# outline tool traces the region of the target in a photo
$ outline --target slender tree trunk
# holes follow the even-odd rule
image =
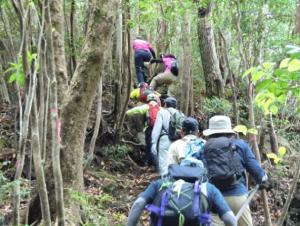
[[[227,66],[229,76],[230,84],[233,94],[233,109],[235,117],[235,124],[238,125],[239,123],[239,112],[237,94],[237,88],[235,83],[234,75],[231,69],[228,57],[228,52],[227,43],[226,39],[222,33],[223,32],[220,32],[220,36],[222,40],[224,47],[224,57],[226,68]],[[225,80],[226,82],[226,77]]]
[[[58,94],[58,107],[61,108],[61,106],[64,102],[67,94],[68,86],[67,66],[66,62],[64,42],[65,31],[64,30],[65,22],[64,24],[63,0],[50,0],[50,5],[51,23],[53,28],[52,30],[53,48],[53,52],[55,63],[55,71],[57,82],[58,90],[57,88]]]
[[[212,14],[212,3],[209,3],[207,8],[198,8],[198,33],[199,45],[202,63],[205,79],[206,94],[210,97],[214,96],[223,97],[224,95],[225,82],[223,80],[219,66],[219,60],[217,56],[213,28],[213,24],[211,16]]]
[[[95,123],[93,135],[90,143],[88,157],[87,156],[87,161],[84,167],[84,169],[87,169],[90,165],[93,159],[94,155],[94,151],[96,142],[99,132],[102,115],[102,89],[102,84],[103,76],[101,76],[100,79],[98,87],[97,104],[96,121]]]
[[[119,117],[121,112],[120,112],[122,101],[124,98],[122,95],[123,77],[122,73],[122,69],[123,65],[122,66],[123,50],[123,28],[122,30],[123,24],[123,19],[122,10],[123,9],[119,8],[118,13],[116,20],[116,24],[115,39],[116,43],[115,44],[115,65],[114,65],[116,69],[115,72],[116,76],[115,77],[115,89],[116,89],[115,93],[115,97],[114,112],[115,120],[117,121]],[[109,63],[112,64],[112,62]]]
[[[253,85],[251,81],[251,78],[249,78],[248,91],[248,100],[249,118],[250,128],[255,128],[255,118],[254,114],[253,97]],[[262,190],[262,195],[263,203],[265,218],[265,225],[268,226],[272,226],[270,211],[269,209],[268,202],[267,192],[264,190]],[[255,134],[250,134],[250,139],[255,156],[259,163],[261,163],[260,151],[259,150],[258,145],[257,138]]]
[[[49,204],[47,191],[43,166],[41,156],[41,150],[40,139],[38,118],[37,107],[37,101],[35,96],[33,104],[33,114],[31,118],[32,125],[31,130],[32,143],[33,159],[35,172],[37,180],[37,189],[39,194],[41,206],[42,217],[44,224],[44,225],[51,226],[51,221]]]
[[[271,149],[273,153],[278,154],[278,140],[275,130],[273,122],[272,114],[270,112],[269,119],[269,123],[268,127],[269,129],[269,133],[270,139]]]
[[[183,20],[181,25],[182,35],[183,57],[183,61],[181,71],[181,85],[182,89],[181,91],[180,108],[183,113],[187,115],[189,114],[190,95],[192,86],[191,85],[192,81],[191,68],[192,57],[191,48],[191,24],[189,14],[190,16],[190,12],[188,9],[183,16]]]
[[[76,58],[74,38],[74,29],[75,17],[74,19],[75,11],[75,0],[72,0],[71,3],[70,21],[70,49],[71,53],[70,66],[70,70],[71,74],[73,74],[76,67]]]
[[[124,51],[127,43],[127,50],[123,55],[123,65],[127,65],[127,68],[124,68],[123,75],[123,81],[127,81],[126,87],[127,89],[125,94],[124,92],[125,99],[122,108],[120,108],[121,113],[119,118],[117,122],[116,121],[115,132],[115,143],[119,143],[121,138],[122,132],[123,123],[125,118],[125,114],[127,109],[129,98],[130,91],[131,87],[131,65],[130,61],[131,57],[131,46],[130,29],[128,24],[126,24],[126,31],[127,37],[125,39],[125,35],[123,36],[124,44],[123,43]],[[125,9],[125,14],[123,20],[126,21],[130,20],[130,9],[129,2],[130,1],[126,0]],[[127,78],[124,77],[127,75]]]
[[[299,37],[300,31],[300,0],[297,1],[296,15],[295,30],[295,35],[296,33]]]
[[[68,215],[75,223],[80,222],[80,210],[79,205],[74,202],[70,195],[70,190],[83,191],[83,151],[86,129],[90,111],[100,78],[105,60],[105,51],[111,40],[111,36],[117,10],[119,4],[119,0],[91,0],[90,5],[90,13],[85,43],[81,53],[81,56],[71,82],[70,93],[62,111],[62,148],[61,159],[64,164],[61,164],[64,182],[64,188],[66,189],[65,204],[68,209]]]

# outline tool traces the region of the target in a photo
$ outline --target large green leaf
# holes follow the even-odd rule
[[[300,70],[300,60],[298,59],[293,59],[293,60],[289,62],[288,67],[288,71],[291,72],[292,72]]]
[[[257,83],[255,87],[256,87],[256,91],[258,92],[265,89],[273,82],[272,79],[267,79],[263,80]]]
[[[288,66],[288,64],[290,60],[290,58],[284,58],[286,59],[282,60],[279,67],[282,68],[287,68]]]

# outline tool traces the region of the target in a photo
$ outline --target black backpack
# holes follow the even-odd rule
[[[171,68],[170,71],[171,71],[173,75],[178,76],[179,72],[179,67],[178,63],[176,59],[175,58],[171,64]]]
[[[146,209],[151,212],[151,225],[160,226],[199,226],[210,225],[211,220],[210,215],[208,210],[209,208],[207,197],[201,190],[201,182],[205,180],[205,168],[174,165],[169,165],[169,175],[168,179],[165,179],[158,192],[152,204],[146,206]],[[173,189],[180,183],[181,187],[179,192]]]
[[[221,137],[217,138],[212,138],[207,141],[204,147],[204,156],[205,160],[204,161],[208,171],[208,175],[209,181],[222,191],[228,189],[232,186],[239,183],[239,179],[243,174],[244,168],[241,162],[241,158],[234,143],[232,139],[225,137]]]
[[[180,132],[182,127],[182,123],[186,117],[182,112],[176,109],[175,110],[173,114],[171,111],[169,111],[171,115],[170,117],[168,133],[168,136],[171,141],[173,141],[177,140],[181,138],[181,136]]]

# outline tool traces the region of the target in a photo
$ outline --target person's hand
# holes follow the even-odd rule
[[[268,177],[266,173],[262,179],[262,181],[260,185],[259,184],[259,189],[261,190],[266,189],[267,191],[271,190],[274,186],[274,184]]]

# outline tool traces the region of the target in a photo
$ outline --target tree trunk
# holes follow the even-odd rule
[[[251,78],[249,78],[248,91],[248,100],[249,118],[250,128],[255,128],[255,118],[254,114],[253,97],[253,85],[251,81]],[[262,195],[263,203],[265,218],[265,225],[268,226],[272,226],[271,217],[269,208],[268,203],[267,192],[264,190],[262,190]],[[261,163],[260,151],[259,151],[257,139],[256,135],[250,133],[249,135],[253,150],[257,160],[258,160],[259,163]]]
[[[278,154],[278,148],[279,150],[278,144],[278,140],[274,127],[272,115],[270,112],[269,119],[270,120],[269,123],[268,127],[269,129],[269,133],[270,139],[271,149],[273,153]]]
[[[205,80],[206,94],[210,97],[214,96],[223,97],[224,95],[225,82],[223,80],[219,66],[219,60],[217,56],[213,28],[212,17],[211,19],[212,11],[212,3],[209,3],[207,8],[198,8],[198,33],[199,45],[202,63]]]
[[[127,82],[126,87],[125,84],[126,90],[123,90],[123,95],[125,98],[123,102],[123,104],[119,111],[121,111],[120,116],[117,121],[115,127],[115,135],[114,139],[116,143],[119,143],[121,138],[124,119],[125,119],[125,115],[128,104],[130,91],[131,87],[131,80],[132,82],[131,75],[131,62],[130,64],[131,54],[130,29],[127,23],[126,26],[126,31],[124,32],[123,39],[123,51],[124,49],[123,56],[123,65],[124,65],[128,66],[123,68],[124,69],[122,73],[123,77],[123,81]],[[130,20],[130,10],[129,1],[124,1],[126,2],[124,18],[123,19],[124,22]]]
[[[55,72],[57,80],[58,92],[58,105],[60,109],[64,102],[66,98],[68,87],[67,83],[68,85],[67,67],[65,53],[64,39],[65,35],[64,27],[65,25],[64,21],[63,0],[51,0],[50,3],[50,7],[52,27],[53,47],[54,52],[55,68]]]
[[[181,27],[182,33],[183,58],[183,61],[181,71],[181,85],[182,89],[181,91],[180,108],[183,113],[187,115],[189,115],[189,110],[191,87],[192,80],[191,69],[192,56],[191,49],[191,24],[189,14],[190,16],[190,12],[191,11],[187,10],[184,15],[184,16]]]
[[[111,40],[111,35],[119,2],[119,0],[92,0],[90,3],[90,14],[85,42],[80,59],[71,82],[70,92],[68,99],[62,111],[62,146],[61,159],[63,163],[61,166],[64,180],[64,187],[67,191],[65,197],[65,204],[69,211],[70,216],[76,223],[80,222],[80,210],[79,205],[73,202],[70,196],[70,190],[83,191],[83,151],[86,128],[92,103],[95,96],[105,60],[105,51]]]
[[[300,33],[300,0],[297,1],[296,16],[295,30],[295,34],[299,35]]]

